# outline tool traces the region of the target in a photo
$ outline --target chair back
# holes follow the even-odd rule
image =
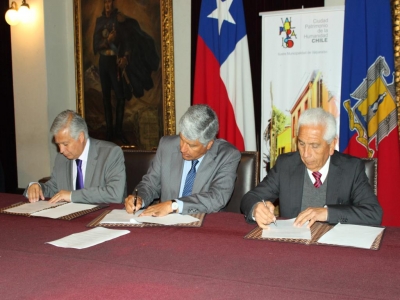
[[[126,175],[127,185],[127,190],[128,196],[134,192],[134,189],[137,185],[142,179],[142,178],[147,172],[156,153],[156,150],[139,150],[123,149],[125,160]]]
[[[241,200],[244,195],[250,190],[254,188],[258,184],[259,180],[259,153],[256,151],[246,151],[241,153],[241,159],[237,171],[237,176],[235,184],[233,193],[227,205],[223,210],[224,211],[239,213],[241,213],[240,206]]]

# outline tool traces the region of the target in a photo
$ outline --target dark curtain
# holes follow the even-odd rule
[[[11,40],[10,27],[6,22],[4,16],[9,7],[8,1],[1,1],[0,8],[1,15],[0,24],[0,35],[1,39],[0,46],[0,127],[0,163],[2,167],[0,165],[0,192],[17,193],[17,174],[16,151],[14,112],[13,86],[12,73]]]
[[[276,11],[293,9],[317,7],[324,7],[324,0],[243,0],[243,4],[245,13],[246,25],[249,47],[253,92],[254,99],[255,121],[257,139],[257,149],[260,150],[260,138],[261,116],[261,55],[262,51],[261,46],[261,18],[259,15],[260,12]],[[192,52],[191,59],[191,90],[193,94],[194,75],[198,26],[201,3],[201,0],[192,0],[192,16],[191,45]]]
[[[3,170],[2,165],[0,160],[0,193],[4,193],[5,191],[4,175],[4,174]]]

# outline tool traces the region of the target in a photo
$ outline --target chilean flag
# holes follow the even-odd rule
[[[357,1],[346,1],[345,12],[343,57],[342,68],[342,79],[340,132],[339,141],[340,151],[359,157],[372,157],[377,158],[377,196],[383,210],[383,216],[382,225],[391,226],[400,226],[400,151],[394,74],[395,70],[392,31],[391,5],[390,0],[361,0]]]
[[[253,97],[247,37],[242,0],[203,0],[201,8],[197,46],[193,104],[208,104],[218,115],[220,126],[218,137],[228,141],[237,147],[239,151],[256,151]]]

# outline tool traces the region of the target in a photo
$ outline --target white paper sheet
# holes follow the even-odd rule
[[[267,228],[262,230],[262,238],[283,238],[302,239],[311,240],[311,231],[308,227],[307,229],[308,221],[301,227],[297,227],[293,226],[294,220],[296,219],[291,219],[287,220],[277,220],[277,227],[272,222]]]
[[[35,216],[44,217],[56,219],[73,213],[86,210],[91,209],[97,206],[97,205],[86,204],[74,203],[68,203],[54,208],[33,213],[30,215]]]
[[[140,224],[140,223],[133,219],[132,220],[133,214],[128,214],[125,209],[114,209],[103,218],[100,222],[100,223],[119,224]]]
[[[341,224],[339,223],[333,228],[321,237],[317,242],[321,243],[336,245],[347,246],[370,249],[373,243],[376,238],[384,229],[384,228],[356,225],[346,224]]]
[[[29,214],[53,207],[59,206],[64,204],[67,202],[50,203],[47,201],[39,201],[31,203],[27,203],[8,209],[3,211],[9,212],[25,214]]]
[[[57,240],[46,243],[59,247],[68,248],[82,249],[90,247],[118,237],[127,234],[131,232],[128,230],[110,229],[101,227],[97,227],[83,232],[73,234]]]
[[[199,221],[199,219],[191,216],[189,215],[183,215],[174,213],[161,217],[153,217],[149,216],[137,217],[138,216],[132,217],[132,220],[135,220],[139,222],[153,223],[158,224],[167,225],[186,224]]]

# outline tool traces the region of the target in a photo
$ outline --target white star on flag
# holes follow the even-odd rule
[[[234,0],[228,0],[224,1],[220,0],[216,0],[217,7],[211,14],[206,17],[211,18],[219,19],[218,20],[219,34],[220,34],[223,21],[226,21],[236,25],[235,21],[229,11],[231,5],[233,1]]]

